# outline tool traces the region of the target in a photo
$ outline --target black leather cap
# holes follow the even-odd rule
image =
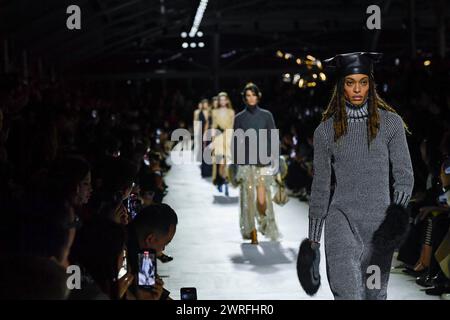
[[[351,53],[339,54],[331,58],[324,60],[325,66],[331,68],[335,68],[336,72],[339,77],[344,77],[351,74],[371,74],[373,70],[373,64],[379,62],[382,56],[382,53],[370,52],[355,52]]]

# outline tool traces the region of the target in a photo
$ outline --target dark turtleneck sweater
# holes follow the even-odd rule
[[[271,144],[271,129],[276,129],[274,119],[271,112],[256,105],[255,107],[246,106],[244,110],[235,115],[233,128],[234,132],[233,138],[234,146],[232,149],[232,154],[233,162],[239,165],[270,165],[270,162],[263,160],[266,158],[273,158],[277,155],[271,152],[273,147]],[[256,152],[257,157],[252,159],[250,156],[250,145],[247,139],[243,139],[243,137],[236,134],[236,129],[241,129],[248,134],[254,130],[246,131],[250,129],[255,129],[256,137],[258,142],[257,145],[252,146],[252,150]],[[259,140],[265,136],[259,131],[261,129],[267,129],[267,152],[262,152],[268,156],[262,158],[259,156],[260,148]],[[245,159],[241,159],[241,157],[236,150],[245,150]],[[277,135],[277,142],[279,148],[279,135]]]

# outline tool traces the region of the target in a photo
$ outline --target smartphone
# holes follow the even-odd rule
[[[132,193],[129,197],[127,203],[128,211],[132,219],[134,219],[138,213],[139,213],[142,208],[142,204],[137,194]]]
[[[196,288],[190,287],[188,288],[181,288],[180,291],[180,296],[181,300],[197,300],[197,293]]]
[[[125,250],[123,250],[122,265],[120,269],[119,270],[118,275],[118,279],[120,279],[127,274],[128,270],[127,261],[127,251]]]
[[[150,289],[154,287],[156,283],[157,266],[156,251],[149,249],[145,250],[138,251],[138,265],[137,284],[139,288],[145,288]]]
[[[442,205],[447,205],[447,193],[442,193],[444,194],[439,195],[438,200],[438,202]]]

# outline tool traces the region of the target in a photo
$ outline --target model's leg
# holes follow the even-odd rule
[[[364,290],[361,285],[362,281],[360,259],[362,247],[361,240],[358,234],[354,233],[346,217],[340,211],[330,212],[325,223],[325,246],[327,273],[329,284],[332,292],[336,300],[359,300],[364,298]]]
[[[387,289],[390,273],[390,271],[394,249],[387,251],[374,248],[372,244],[372,238],[374,233],[379,227],[382,221],[371,221],[369,220],[359,224],[359,229],[364,242],[363,253],[361,257],[361,272],[363,276],[362,280],[362,284],[365,290],[365,295],[364,299],[371,300],[385,300],[387,297]]]
[[[273,176],[267,175],[266,168],[258,168],[254,171],[256,171],[257,188],[256,193],[256,205],[258,213],[256,217],[258,222],[260,232],[273,241],[279,240],[280,235],[276,222],[275,217],[270,186],[273,182]]]
[[[257,207],[259,214],[263,216],[266,215],[267,204],[266,201],[266,191],[264,183],[262,181],[258,183],[257,192]]]
[[[256,207],[255,209],[254,186],[252,174],[252,170],[251,166],[239,166],[237,179],[242,181],[240,187],[240,225],[241,233],[244,239],[251,239],[252,243],[257,241],[255,238],[256,234],[255,219],[255,215]]]
[[[249,201],[251,201],[251,204],[249,204],[253,210],[252,213],[253,213],[251,219],[252,226],[251,239],[251,243],[254,244],[258,244],[257,233],[255,221],[256,214],[255,195],[256,180],[255,177],[255,168],[252,166],[250,166],[251,169],[250,186],[248,191],[250,195]]]
[[[222,178],[222,180],[225,186],[225,195],[228,196],[229,196],[228,181],[227,176],[226,165],[227,164],[223,163],[221,164],[220,165],[220,174]]]
[[[365,291],[365,299],[370,300],[386,300],[387,296],[387,289],[390,273],[390,271],[394,250],[387,252],[382,252],[378,250],[372,250],[372,256],[369,264],[363,264],[364,279]],[[379,276],[379,280],[375,278]]]
[[[225,166],[222,162],[220,165],[219,163],[219,173],[223,179],[224,177],[225,179],[225,172],[224,168],[225,170]]]

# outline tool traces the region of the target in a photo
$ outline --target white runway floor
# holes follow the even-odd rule
[[[169,187],[169,192],[164,201],[173,207],[179,218],[177,232],[173,240],[166,249],[166,253],[174,256],[174,261],[164,264],[158,263],[159,274],[164,277],[165,285],[174,299],[179,299],[179,288],[184,287],[196,287],[199,300],[221,299],[263,300],[333,299],[326,277],[325,260],[322,246],[322,257],[321,266],[322,286],[313,298],[307,296],[301,288],[296,275],[296,261],[299,244],[307,235],[308,218],[308,205],[293,197],[283,208],[275,204],[275,212],[279,228],[284,237],[278,242],[269,242],[258,233],[260,244],[255,246],[243,241],[239,231],[239,208],[238,189],[231,188],[229,200],[215,189],[209,180],[201,178],[199,164],[190,164],[173,165],[165,179]],[[414,281],[414,278],[401,274],[391,274],[388,299],[439,299],[426,295]]]

